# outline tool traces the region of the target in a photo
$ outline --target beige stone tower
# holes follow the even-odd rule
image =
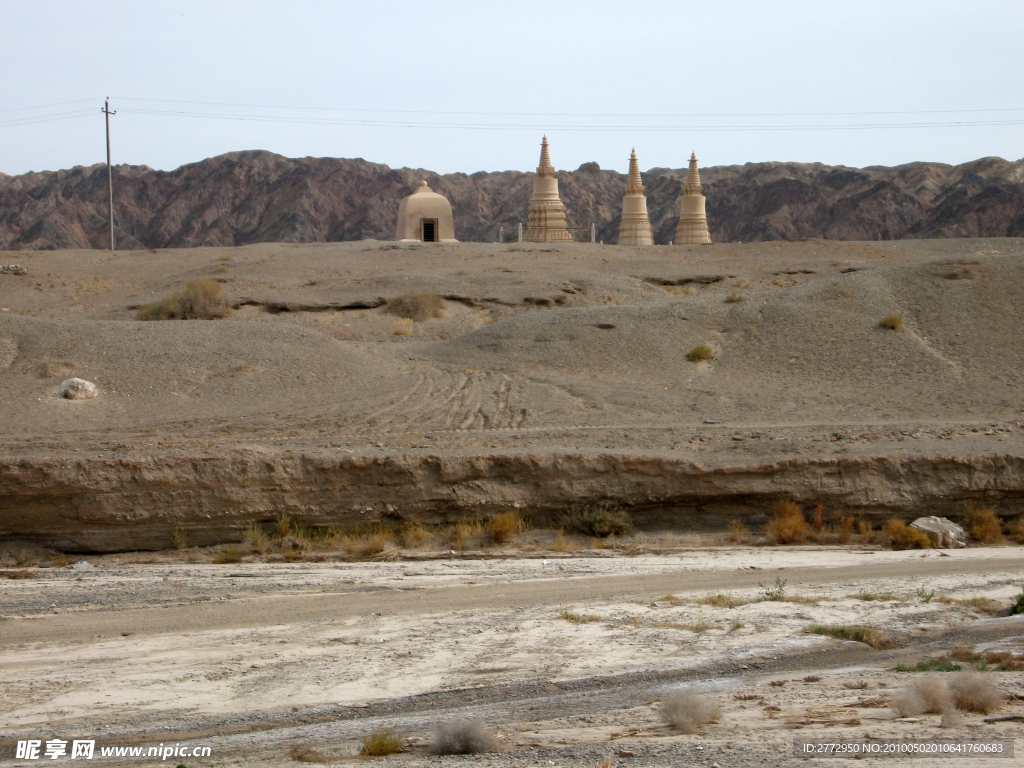
[[[523,240],[534,242],[570,241],[572,238],[566,227],[565,208],[558,194],[558,182],[554,175],[554,169],[551,163],[546,135],[544,136],[541,147],[540,163],[537,169],[537,176],[534,181],[534,188],[529,209],[528,226]]]
[[[680,217],[678,223],[675,244],[682,245],[707,244],[711,242],[707,221],[705,207],[705,198],[701,193],[701,185],[695,153],[691,153],[689,168],[684,187],[684,195],[681,199],[680,208]]]
[[[623,199],[622,217],[620,227],[619,244],[636,246],[653,244],[652,234],[644,191],[635,150],[633,148],[630,158],[626,195]]]

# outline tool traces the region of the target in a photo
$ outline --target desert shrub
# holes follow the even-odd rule
[[[977,508],[973,506],[967,506],[967,531],[973,541],[988,544],[997,544],[1004,541],[1001,522],[993,507]]]
[[[470,520],[468,521],[459,521],[449,527],[446,533],[446,538],[451,548],[457,551],[463,550],[470,539],[484,535],[484,527],[482,522],[478,520]]]
[[[515,535],[524,529],[524,522],[520,514],[515,511],[506,511],[495,516],[487,522],[487,531],[493,541],[500,544],[508,541]]]
[[[829,636],[837,639],[864,643],[875,649],[893,648],[894,644],[885,634],[873,628],[859,625],[811,625],[804,631],[808,633]]]
[[[345,548],[350,554],[360,558],[372,557],[383,553],[387,547],[390,538],[385,531],[373,531],[350,537],[345,543]]]
[[[561,526],[565,529],[588,536],[599,538],[605,538],[612,535],[627,535],[632,529],[632,523],[628,512],[610,502],[598,502],[590,505],[577,504],[572,506],[562,517]]]
[[[394,315],[417,322],[423,322],[430,319],[443,317],[444,311],[444,302],[441,296],[429,291],[417,291],[404,294],[393,298],[388,301],[385,311]]]
[[[953,700],[945,680],[937,674],[930,674],[915,679],[903,689],[892,696],[891,708],[901,717],[913,717],[921,714],[930,713],[938,714],[952,708]]]
[[[719,608],[733,608],[745,605],[750,602],[723,592],[718,594],[705,596],[694,601],[699,604]]]
[[[851,539],[855,521],[854,516],[841,516],[835,527],[835,531],[836,537],[839,543],[848,543]]]
[[[1024,544],[1024,517],[1021,517],[1008,526],[1008,533],[1011,539],[1020,544]]]
[[[879,325],[883,328],[895,331],[901,330],[903,326],[903,320],[901,316],[897,315],[890,315],[880,320]]]
[[[924,532],[910,526],[901,520],[894,518],[886,522],[882,529],[882,534],[890,548],[896,550],[919,549],[927,549],[931,547],[931,541]]]
[[[694,362],[705,361],[713,359],[714,355],[713,351],[708,345],[698,345],[689,351],[686,356],[689,361]]]
[[[246,529],[243,534],[244,541],[258,554],[263,555],[269,551],[271,543],[270,537],[253,521]]]
[[[732,518],[727,525],[729,542],[738,543],[744,541],[751,532],[745,524],[737,518]]]
[[[1024,614],[1024,587],[1021,592],[1016,598],[1010,610],[1010,615],[1017,615]]]
[[[137,319],[144,320],[202,319],[207,320],[222,318],[229,314],[231,309],[225,298],[220,284],[213,279],[205,278],[199,280],[189,281],[183,289],[155,302],[142,306],[137,313]]]
[[[555,539],[549,547],[549,551],[564,552],[569,551],[575,548],[573,544],[568,540],[562,530],[558,530]]]
[[[2,570],[0,573],[0,579],[18,580],[27,579],[36,579],[41,578],[39,574],[35,572],[26,570]]]
[[[440,755],[465,754],[476,754],[486,752],[493,748],[496,738],[479,721],[469,720],[457,720],[452,722],[440,723],[435,726],[431,748],[434,753]]]
[[[299,762],[305,762],[326,763],[331,761],[331,758],[322,752],[308,745],[302,744],[295,744],[290,749],[289,753],[292,759]]]
[[[223,564],[236,563],[242,561],[242,553],[239,547],[235,544],[231,544],[215,556],[213,562],[216,564]]]
[[[986,714],[993,712],[1001,706],[1003,697],[996,685],[979,674],[974,672],[961,672],[952,676],[948,681],[948,685],[954,705],[960,710]]]
[[[174,547],[179,550],[184,549],[187,545],[187,531],[178,523],[174,528],[172,535],[172,539]]]
[[[722,714],[721,708],[717,701],[713,698],[690,689],[681,689],[669,693],[663,697],[661,705],[661,716],[665,723],[684,733],[697,733],[703,725],[719,721]]]
[[[746,297],[740,294],[736,293],[730,293],[725,300],[726,303],[740,303],[746,301]]]
[[[777,576],[774,585],[766,586],[759,582],[760,592],[760,599],[763,601],[784,601],[786,598],[786,587],[787,581]]]
[[[398,336],[411,336],[413,331],[413,321],[407,318],[403,318],[394,322],[391,328],[391,335]]]
[[[593,614],[578,614],[567,608],[563,608],[559,614],[559,618],[574,624],[583,624],[603,621],[600,616]]]
[[[404,745],[404,739],[391,729],[377,729],[363,739],[362,747],[360,751],[361,755],[370,757],[391,755],[401,750]]]
[[[776,503],[773,512],[773,516],[765,528],[765,532],[771,544],[789,544],[802,543],[808,539],[810,532],[810,528],[800,509],[794,502],[782,500]]]
[[[399,539],[403,547],[410,549],[417,549],[423,547],[432,540],[433,534],[429,530],[419,523],[409,523],[402,526],[398,533]]]

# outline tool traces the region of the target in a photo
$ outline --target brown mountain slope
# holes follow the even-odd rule
[[[395,169],[358,159],[312,158],[290,159],[261,150],[229,153],[166,172],[142,166],[114,167],[118,246],[124,249],[240,245],[259,242],[314,242],[391,238],[399,201],[423,178],[452,201],[459,240],[493,242],[499,230],[525,221],[532,184],[530,174],[517,171],[440,175],[421,169]],[[812,238],[867,240],[932,237],[1018,236],[1024,233],[1024,162],[985,158],[958,166],[930,163],[860,169],[812,164],[774,162],[702,169],[712,237],[717,242]],[[106,177],[103,164],[66,170],[0,177],[0,249],[102,248],[106,242]],[[597,226],[601,241],[615,242],[625,181],[622,175],[588,162],[575,171],[558,173],[571,227]],[[644,175],[656,243],[668,243],[673,237],[684,170],[655,168]]]

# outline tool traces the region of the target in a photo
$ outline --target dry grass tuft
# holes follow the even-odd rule
[[[191,320],[195,319],[208,320],[221,318],[230,314],[231,309],[225,298],[220,284],[213,279],[205,278],[199,280],[189,281],[183,289],[155,302],[142,306],[137,313],[137,320]]]
[[[249,524],[243,534],[244,541],[259,555],[264,555],[270,550],[271,544],[271,538],[261,529],[257,523],[254,522]]]
[[[699,732],[702,726],[719,721],[722,715],[721,707],[714,698],[697,692],[691,689],[683,689],[670,692],[662,698],[661,715],[664,722],[681,732],[691,734]]]
[[[955,706],[960,710],[985,714],[989,714],[999,708],[1003,701],[1003,696],[995,684],[985,678],[980,674],[972,672],[960,672],[952,676],[947,683]]]
[[[434,729],[434,737],[431,748],[434,753],[440,755],[467,754],[477,754],[489,751],[495,746],[495,736],[476,720],[458,720],[451,722],[437,724]]]
[[[41,578],[39,574],[35,572],[26,570],[2,570],[0,573],[0,579],[16,580],[31,579],[36,579]]]
[[[296,761],[301,762],[325,763],[331,762],[331,758],[322,752],[308,745],[302,744],[297,744],[292,746],[289,752],[291,758]]]
[[[811,683],[820,681],[822,677],[815,675],[808,675],[803,678],[803,682]]]
[[[687,359],[692,362],[696,362],[712,360],[714,356],[713,350],[708,345],[698,345],[689,351],[686,356]]]
[[[894,647],[894,643],[883,633],[873,628],[859,625],[812,625],[806,628],[807,633],[833,637],[842,640],[864,643],[875,649],[885,649]]]
[[[389,300],[384,311],[415,322],[423,322],[435,318],[444,317],[444,302],[442,297],[430,291],[417,291],[401,295]]]
[[[900,331],[903,327],[903,320],[901,316],[897,315],[890,315],[880,320],[879,325],[883,328],[895,331]]]
[[[725,299],[725,303],[740,303],[746,301],[746,297],[740,294],[736,293],[730,293]]]
[[[952,708],[953,702],[950,692],[945,680],[937,674],[929,674],[913,680],[907,687],[893,695],[891,705],[892,709],[901,717],[913,717],[918,715],[931,713],[938,714]]]
[[[843,687],[850,690],[866,690],[869,686],[869,682],[862,680],[858,680],[856,681],[848,681],[843,683]]]
[[[1021,517],[1008,526],[1008,533],[1011,539],[1020,544],[1024,544],[1024,517]]]
[[[243,555],[241,550],[235,543],[227,546],[224,550],[215,555],[213,562],[216,564],[227,564],[241,562]]]
[[[449,527],[446,533],[446,538],[451,548],[457,551],[462,551],[469,540],[480,537],[484,535],[484,526],[482,522],[478,520],[472,520],[468,521],[459,521]]]
[[[373,531],[346,539],[345,547],[349,554],[359,558],[368,558],[380,555],[385,551],[390,540],[388,533],[384,531]]]
[[[391,335],[398,336],[411,336],[413,332],[413,321],[410,319],[405,318],[395,321],[391,328]]]
[[[694,601],[699,604],[719,608],[733,608],[749,604],[749,601],[727,594],[721,593],[714,595],[710,595],[699,598]]]
[[[559,617],[562,619],[574,624],[594,623],[602,621],[601,617],[593,614],[578,614],[567,608],[560,610]]]
[[[487,522],[487,531],[493,541],[500,544],[508,542],[517,534],[524,530],[525,524],[520,514],[515,511],[506,511],[495,516]]]
[[[738,543],[745,541],[751,533],[750,529],[742,522],[737,518],[732,518],[727,525],[729,542]]]
[[[967,531],[973,541],[985,544],[998,544],[1004,541],[1001,522],[995,512],[995,507],[976,508],[970,504],[967,508]]]
[[[379,729],[364,738],[360,755],[369,757],[390,755],[400,751],[404,746],[404,739],[391,729]]]
[[[776,503],[773,512],[773,516],[765,528],[765,532],[771,544],[789,544],[804,543],[810,536],[810,527],[800,509],[794,502],[784,500]]]
[[[397,532],[402,546],[408,549],[419,549],[424,547],[433,540],[434,536],[427,528],[418,523],[407,523]]]
[[[895,550],[924,549],[931,548],[931,541],[925,533],[908,525],[902,520],[894,518],[886,522],[882,529],[882,534],[890,548]]]

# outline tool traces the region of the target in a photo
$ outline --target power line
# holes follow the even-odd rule
[[[35,106],[33,107],[25,107],[0,110],[0,114],[10,113],[8,112],[28,111],[72,104],[91,102],[95,102],[96,98],[91,98],[87,99],[82,99]]]
[[[945,128],[1024,125],[1024,120],[938,121],[906,123],[820,123],[772,125],[768,124],[664,125],[606,125],[583,124],[562,125],[515,123],[426,122],[422,121],[369,119],[341,119],[306,117],[156,110],[121,108],[123,113],[191,118],[291,124],[336,125],[374,127],[423,128],[476,130],[570,131],[587,132],[593,131],[614,132],[626,131],[639,132],[709,132],[825,130],[866,130],[920,128]]]
[[[61,113],[56,113],[52,115],[44,115],[33,117],[19,118],[12,120],[0,121],[0,127],[11,127],[62,120],[71,119],[88,115],[94,115],[94,109],[87,109]]]
[[[713,117],[767,117],[856,116],[936,114],[959,114],[1005,112],[1024,112],[1024,107],[1016,108],[920,110],[847,112],[840,111],[822,112],[742,113],[555,113],[456,111],[434,110],[401,110],[389,109],[294,106],[159,99],[128,97],[114,97],[126,101],[138,101],[177,104],[195,104],[207,106],[316,111],[357,112],[388,114],[414,114],[492,116],[549,117],[615,117],[690,118]]]

